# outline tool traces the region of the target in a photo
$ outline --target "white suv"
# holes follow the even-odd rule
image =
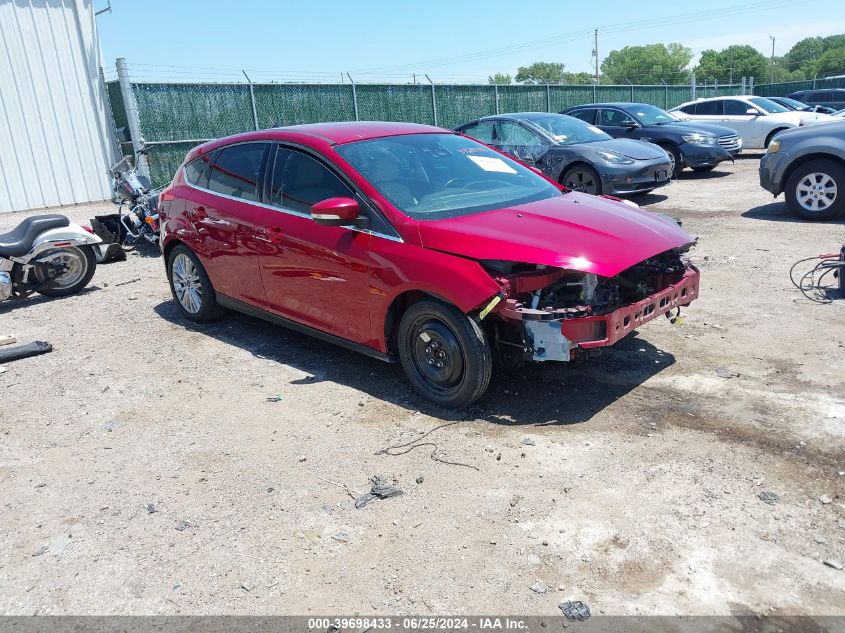
[[[733,129],[741,136],[744,149],[765,149],[774,135],[786,129],[823,122],[830,119],[829,115],[792,111],[766,98],[755,96],[705,98],[683,104],[670,111],[681,114],[683,118],[722,125]]]

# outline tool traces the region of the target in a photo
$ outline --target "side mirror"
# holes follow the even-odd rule
[[[359,205],[357,201],[351,198],[345,197],[335,197],[320,201],[311,206],[310,212],[311,216],[315,223],[325,226],[342,226],[352,224],[358,219],[359,213]]]
[[[631,129],[639,127],[639,124],[632,120],[630,119],[626,119],[628,120],[625,120],[620,123],[621,127],[627,128]]]
[[[754,108],[748,108],[745,114],[748,115],[755,116],[759,116],[760,112]]]

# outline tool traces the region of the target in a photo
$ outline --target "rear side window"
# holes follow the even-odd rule
[[[574,117],[591,124],[594,122],[594,117],[595,109],[582,109],[567,113],[570,116]]]
[[[817,91],[811,95],[810,99],[813,101],[834,101],[834,93],[827,91]]]
[[[490,121],[482,121],[471,125],[461,130],[461,133],[471,137],[485,144],[491,144],[494,140],[494,124]]]
[[[620,126],[624,121],[632,119],[631,117],[622,111],[614,109],[602,109],[600,112],[598,125],[603,126]]]
[[[192,185],[204,188],[208,188],[209,168],[216,157],[217,152],[212,152],[203,155],[187,164],[184,169],[184,176],[186,181]]]
[[[695,115],[722,115],[722,101],[706,101],[704,102],[698,102],[696,106]]]
[[[257,182],[263,154],[267,145],[263,143],[244,143],[223,148],[218,155],[211,168],[207,188],[214,192],[249,201],[258,201]]]
[[[336,197],[354,197],[354,192],[336,175],[319,161],[301,152],[279,146],[275,159],[270,201],[272,205],[305,213],[309,213],[312,205],[326,199]]]

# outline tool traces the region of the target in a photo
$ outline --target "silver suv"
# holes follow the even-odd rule
[[[766,153],[760,162],[759,175],[761,186],[775,196],[784,193],[788,207],[803,219],[814,221],[832,220],[845,214],[845,121],[823,125],[799,128],[780,133],[770,142]]]

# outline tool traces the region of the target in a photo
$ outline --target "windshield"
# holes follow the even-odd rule
[[[793,108],[797,110],[808,110],[810,106],[794,99],[782,97],[778,100],[787,106]]]
[[[768,99],[760,97],[749,98],[749,101],[758,107],[769,113],[780,113],[789,112],[788,109]]]
[[[653,106],[645,104],[639,104],[629,109],[644,125],[657,125],[673,123],[678,120],[663,109]]]
[[[544,178],[526,167],[471,139],[454,134],[411,134],[355,142],[337,146],[336,151],[398,209],[414,219],[435,220],[527,203],[561,195],[561,191]]]
[[[562,115],[550,115],[548,116],[531,116],[527,121],[545,131],[559,145],[569,145],[579,143],[602,141],[610,140],[612,137],[596,127],[573,117]]]

